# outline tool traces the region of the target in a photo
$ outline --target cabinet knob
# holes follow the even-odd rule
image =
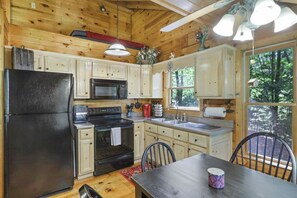
[[[130,91],[129,94],[130,95],[131,95]]]
[[[88,134],[85,135],[88,136]]]
[[[139,128],[140,128],[140,126],[136,127]]]
[[[197,142],[197,139],[193,140],[196,142]]]
[[[151,129],[151,127],[148,128]]]
[[[88,94],[88,92],[85,92],[85,94]]]
[[[89,144],[92,145],[92,143]]]
[[[165,131],[161,131],[164,133],[165,133]]]
[[[46,68],[46,70],[49,70],[49,68]]]
[[[180,137],[180,135],[177,136]]]
[[[188,152],[189,151],[192,149],[188,148]]]
[[[197,94],[197,92],[194,93]]]
[[[143,95],[143,93],[140,94]]]
[[[175,144],[176,143],[173,143],[173,147]]]
[[[109,76],[108,72],[107,75],[108,76]]]
[[[113,74],[110,75],[113,76]]]
[[[38,67],[38,69],[42,69],[42,67]]]

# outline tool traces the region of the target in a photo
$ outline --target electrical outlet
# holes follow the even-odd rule
[[[36,3],[35,2],[31,2],[31,7],[32,9],[36,9]]]

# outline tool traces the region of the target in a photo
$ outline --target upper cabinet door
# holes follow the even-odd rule
[[[152,70],[151,66],[147,65],[142,65],[141,68],[141,97],[150,97],[152,96],[151,91],[152,93],[151,88],[151,82],[152,74]]]
[[[71,65],[74,64],[74,59],[70,58],[62,57],[64,56],[58,56],[48,55],[46,56],[45,57],[45,71],[52,72],[69,73],[71,73]]]
[[[93,62],[92,71],[92,77],[97,78],[107,78],[109,77],[108,70],[108,63],[96,61],[97,62]]]
[[[225,45],[216,47],[197,53],[196,58],[196,69],[195,92],[195,96],[202,98],[207,98],[228,99],[235,98],[235,48]]]
[[[222,74],[222,49],[217,49],[219,50],[212,50],[209,54],[208,52],[197,54],[196,63],[196,83],[195,87],[196,89],[195,93],[197,97],[206,97],[204,96],[213,97],[217,97],[221,95],[222,88],[222,85],[220,81],[220,78]]]
[[[109,64],[109,77],[113,79],[119,79],[126,80],[127,78],[127,66],[124,64],[119,64],[111,63],[113,64]]]
[[[75,98],[89,98],[90,96],[90,83],[91,73],[92,63],[91,61],[77,60],[76,71],[76,87]]]
[[[152,75],[152,98],[163,98],[163,73],[157,73]]]
[[[41,53],[34,52],[34,71],[44,71],[44,61],[45,63],[44,59],[44,55],[40,54]]]
[[[140,81],[141,83],[140,76],[140,66],[138,65],[130,65],[128,68],[128,98],[139,98],[140,96]]]

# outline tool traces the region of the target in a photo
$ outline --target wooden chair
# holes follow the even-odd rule
[[[238,145],[230,158],[230,162],[256,170],[273,176],[282,178],[292,182],[296,184],[296,163],[294,155],[289,145],[282,139],[276,135],[271,133],[260,132],[258,133],[254,133],[244,138]]]
[[[95,190],[88,185],[86,184],[84,184],[79,190],[80,198],[102,198]]]
[[[156,142],[147,147],[144,152],[141,160],[141,164],[142,172],[145,172],[152,169],[157,168],[162,166],[167,165],[171,163],[176,161],[175,155],[173,151],[170,147],[170,146],[165,143],[161,142]]]

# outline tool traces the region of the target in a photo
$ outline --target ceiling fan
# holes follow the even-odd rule
[[[180,19],[160,29],[161,32],[169,32],[179,27],[196,19],[205,15],[218,9],[222,8],[227,5],[235,1],[233,0],[221,0],[217,2],[207,6],[199,10]],[[284,3],[288,3],[297,4],[297,0],[278,0],[278,2]]]

